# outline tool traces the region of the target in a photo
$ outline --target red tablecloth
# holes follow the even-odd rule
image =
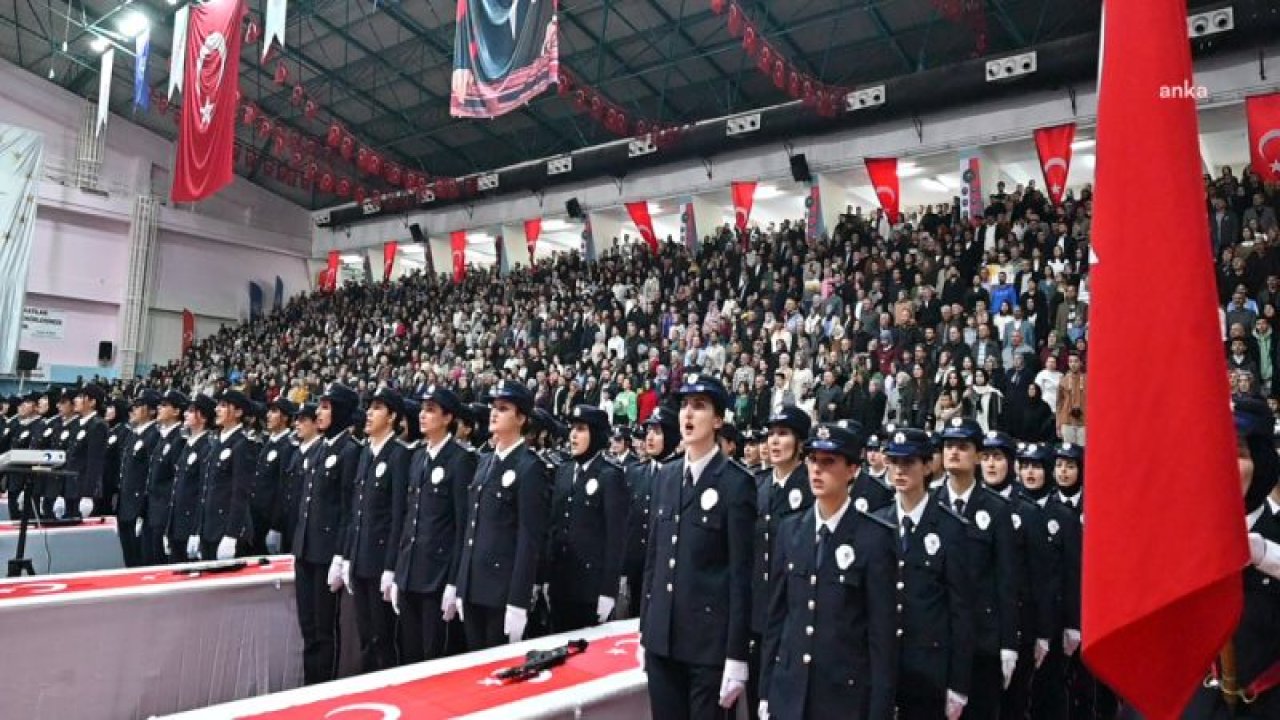
[[[638,641],[634,621],[623,621],[610,626],[530,641],[517,645],[414,665],[275,695],[252,699],[182,715],[183,718],[236,718],[240,720],[315,720],[323,717],[338,720],[436,720],[496,711],[503,717],[517,717],[521,714],[504,708],[559,693],[574,692],[595,681],[620,681],[639,667],[635,657]],[[529,681],[504,685],[492,677],[496,671],[522,662],[528,649],[551,649],[575,637],[586,637],[590,644],[583,654],[571,657],[565,663]]]
[[[37,532],[70,533],[109,528],[114,532],[116,525],[116,518],[112,516],[90,518],[78,524],[72,525],[43,525],[33,521],[29,522],[28,529],[28,537],[33,537]],[[20,525],[19,521],[11,520],[0,522],[0,536],[18,535]]]
[[[102,597],[133,592],[148,592],[148,588],[171,588],[175,586],[185,586],[193,589],[233,583],[260,582],[272,579],[293,579],[293,558],[289,556],[274,556],[266,559],[265,564],[258,564],[258,559],[250,559],[248,567],[232,572],[206,573],[187,572],[177,573],[183,566],[165,566],[113,571],[52,575],[33,578],[17,578],[0,580],[0,610],[17,605],[28,605],[31,601],[50,602],[70,601],[88,597]]]

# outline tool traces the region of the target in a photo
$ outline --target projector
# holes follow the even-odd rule
[[[0,471],[7,470],[16,470],[40,468],[56,468],[65,464],[66,459],[65,452],[60,450],[14,450],[0,455]]]

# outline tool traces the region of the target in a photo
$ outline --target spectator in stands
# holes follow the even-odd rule
[[[1064,442],[1079,445],[1085,445],[1085,373],[1080,355],[1073,351],[1068,358],[1068,371],[1063,375],[1058,389],[1056,415],[1058,427],[1058,434]]]

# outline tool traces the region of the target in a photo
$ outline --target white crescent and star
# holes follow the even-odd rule
[[[1257,143],[1257,154],[1265,158],[1266,156],[1266,146],[1273,140],[1280,139],[1280,128],[1273,128],[1262,134]]]
[[[331,710],[324,715],[326,719],[335,717],[343,714],[359,712],[376,712],[381,714],[380,720],[397,720],[402,716],[402,711],[397,706],[381,703],[357,703],[344,706]]]
[[[893,189],[887,186],[876,186],[875,191],[877,195],[887,195],[891,203],[892,202],[896,202],[897,198],[896,193]]]
[[[1044,163],[1043,169],[1046,176],[1053,167],[1061,167],[1064,173],[1068,173],[1068,163],[1061,157],[1052,157]]]
[[[226,39],[221,32],[213,32],[205,38],[198,55],[196,66],[196,101],[199,107],[199,130],[203,131],[207,130],[212,121],[213,115],[216,110],[216,103],[206,95],[206,89],[211,94],[216,94],[221,87],[226,65],[226,54],[227,44]],[[210,88],[205,88],[203,82],[205,62],[212,57],[218,64],[217,75]]]

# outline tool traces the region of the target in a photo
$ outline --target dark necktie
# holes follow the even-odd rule
[[[953,502],[953,506],[957,514],[963,517],[964,515],[965,501],[961,499],[955,499]]]
[[[827,552],[828,541],[831,534],[829,526],[824,523],[819,529],[817,537],[815,561],[815,570],[820,569]]]
[[[681,502],[682,506],[688,503],[692,496],[694,491],[694,486],[695,482],[691,468],[686,465],[684,473],[684,477],[681,494]]]
[[[914,521],[909,517],[905,517],[902,521],[903,534],[900,541],[903,554],[907,553],[910,544],[910,540],[914,529]]]

